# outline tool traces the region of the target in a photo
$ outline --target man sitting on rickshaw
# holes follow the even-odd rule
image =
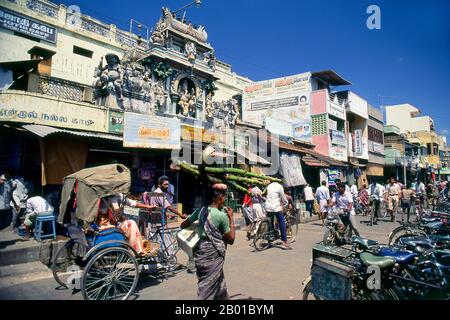
[[[137,224],[134,220],[126,219],[122,214],[123,206],[125,205],[149,210],[150,215],[152,210],[157,206],[144,204],[128,198],[122,194],[115,194],[117,195],[108,196],[101,199],[99,207],[96,223],[99,230],[103,230],[116,227],[122,230],[124,233],[128,242],[138,254],[145,255],[143,240]]]

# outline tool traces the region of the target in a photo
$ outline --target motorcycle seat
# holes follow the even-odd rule
[[[403,264],[407,264],[411,262],[417,255],[416,253],[403,251],[395,250],[394,250],[390,248],[382,248],[380,251],[380,255],[386,257],[391,257],[395,259],[397,263]]]
[[[371,246],[377,245],[378,243],[377,241],[368,239],[365,239],[361,237],[357,236],[353,236],[351,239],[351,241],[353,244],[357,244],[361,246],[363,248],[367,248]]]
[[[382,257],[376,256],[367,252],[363,252],[365,253],[361,253],[360,258],[364,265],[369,266],[376,266],[380,268],[380,269],[384,269],[390,267],[394,265],[396,261],[394,258],[390,257]]]

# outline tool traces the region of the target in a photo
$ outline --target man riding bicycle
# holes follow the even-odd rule
[[[273,221],[275,216],[280,227],[281,234],[281,238],[283,243],[284,249],[292,249],[289,244],[287,240],[286,223],[283,211],[285,210],[288,205],[288,201],[284,192],[284,189],[282,185],[276,182],[272,182],[267,186],[266,209],[267,216],[271,218],[271,226],[273,230]]]
[[[345,184],[340,181],[337,185],[338,191],[334,193],[334,194],[331,200],[331,206],[335,206],[339,209],[342,209],[348,216],[350,224],[350,228],[354,231],[355,235],[359,236],[360,235],[357,229],[356,230],[355,213],[353,207],[353,198],[351,193],[345,191]]]

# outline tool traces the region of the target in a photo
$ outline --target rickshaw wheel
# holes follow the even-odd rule
[[[177,257],[174,255],[172,254],[167,257],[166,262],[168,269],[168,271],[172,271],[176,269],[177,265]]]
[[[77,285],[76,279],[73,278],[73,275],[77,275],[73,272],[78,272],[81,268],[80,263],[87,249],[80,243],[72,240],[69,240],[60,248],[56,254],[52,264],[52,271],[54,279],[64,288],[69,288],[69,286],[74,286],[74,289],[81,289]],[[73,282],[75,279],[75,283]]]
[[[116,247],[102,250],[93,256],[89,261],[84,271],[81,288],[83,296],[85,300],[126,300],[134,291],[138,281],[139,273],[139,269],[137,261],[132,253],[124,248]]]

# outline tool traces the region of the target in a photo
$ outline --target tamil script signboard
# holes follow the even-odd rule
[[[57,39],[57,29],[48,25],[26,17],[10,11],[0,7],[0,27],[6,28],[29,36],[54,43],[56,43]]]
[[[0,122],[5,121],[32,124],[46,125],[54,127],[60,127],[70,129],[75,129],[99,132],[108,132],[107,117],[107,111],[94,106],[73,102],[33,93],[7,90],[0,92]]]
[[[304,73],[298,75],[258,82],[249,86],[244,89],[243,100],[243,109],[242,114],[243,120],[260,125],[265,125],[265,128],[273,133],[309,141],[311,137],[310,92],[311,94],[310,73]]]
[[[176,118],[171,118],[125,112],[124,121],[124,136],[123,147],[140,148],[163,149],[180,149],[180,136],[181,132],[180,127],[180,120]]]

